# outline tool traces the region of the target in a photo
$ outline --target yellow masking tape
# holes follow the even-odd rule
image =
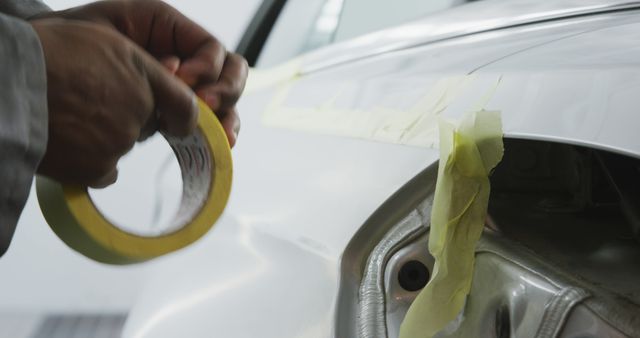
[[[283,83],[294,80],[300,76],[300,72],[303,62],[302,56],[273,67],[265,69],[259,68],[250,68],[246,84],[244,90],[245,95],[276,86]]]
[[[486,217],[490,190],[489,174],[502,158],[503,150],[501,121],[499,112],[480,111],[465,116],[457,128],[444,121],[440,121],[440,158],[438,175],[432,211],[429,244],[429,250],[436,260],[431,280],[414,301],[407,313],[400,330],[400,338],[430,338],[456,318],[462,309],[471,286],[474,264],[475,246],[481,235]]]
[[[230,149],[226,135],[217,118],[204,102],[198,100],[200,112],[197,131],[192,135],[185,138],[165,137],[175,153],[181,169],[183,182],[183,193],[179,210],[168,231],[158,236],[148,237],[124,231],[108,221],[95,207],[85,187],[74,185],[63,185],[44,177],[38,177],[36,183],[39,204],[45,218],[55,233],[69,246],[80,253],[97,261],[113,264],[126,264],[148,260],[184,247],[192,243],[204,235],[214,224],[225,208],[231,188],[232,174],[232,161]]]
[[[295,67],[283,68],[273,77],[279,81],[271,84],[275,91],[263,114],[262,123],[267,126],[322,134],[343,136],[382,142],[434,148],[438,146],[438,118],[448,110],[457,115],[457,111],[480,110],[490,102],[500,86],[502,75],[498,74],[485,75],[481,77],[475,74],[465,75],[453,75],[424,81],[424,93],[417,97],[412,94],[391,94],[377,93],[371,101],[360,98],[358,88],[366,87],[363,83],[346,81],[337,84],[315,86],[318,82],[311,80],[305,81],[303,75],[290,76],[290,71]],[[398,107],[398,102],[413,102],[403,108]],[[364,105],[345,104],[345,102],[368,102]],[[297,99],[304,92],[306,100]],[[452,104],[458,105],[450,110]]]

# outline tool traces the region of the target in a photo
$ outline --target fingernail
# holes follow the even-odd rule
[[[233,129],[233,132],[236,138],[238,137],[240,129],[240,124],[237,122],[236,122]]]
[[[233,133],[233,137],[228,139],[230,148],[232,148],[234,147],[236,143],[238,138],[238,134],[234,131]]]

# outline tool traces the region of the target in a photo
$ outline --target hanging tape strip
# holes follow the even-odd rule
[[[231,188],[232,176],[232,161],[230,149],[225,133],[219,121],[206,104],[199,100],[198,105],[200,109],[197,132],[183,139],[164,135],[177,157],[182,172],[183,188],[182,199],[178,212],[171,225],[165,233],[152,237],[128,232],[111,223],[97,209],[90,197],[86,187],[74,185],[63,185],[53,180],[41,176],[36,178],[36,187],[39,204],[46,220],[58,237],[74,250],[96,261],[112,264],[127,264],[145,261],[172,252],[189,245],[204,235],[210,230],[225,208]]]

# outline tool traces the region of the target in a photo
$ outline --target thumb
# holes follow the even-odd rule
[[[156,114],[159,129],[169,135],[181,137],[191,134],[196,128],[199,111],[196,102],[196,97],[193,91],[179,79],[168,71],[163,65],[144,52],[143,59],[144,65],[153,94],[155,103]]]
[[[88,185],[93,188],[104,188],[116,182],[117,180],[118,175],[118,171],[117,167],[113,167],[108,173],[101,177],[95,180]]]

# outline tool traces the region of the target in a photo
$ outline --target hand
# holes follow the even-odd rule
[[[46,152],[37,172],[62,182],[101,187],[115,182],[117,175],[116,165],[119,158],[129,150],[138,139],[148,136],[157,128],[172,135],[183,136],[193,132],[196,126],[198,113],[193,92],[152,57],[116,31],[98,24],[58,19],[43,19],[30,22],[41,40],[47,72],[49,119],[49,136]]]
[[[69,19],[89,21],[113,27],[163,63],[190,87],[209,105],[219,118],[226,132],[231,146],[235,144],[240,125],[236,104],[244,88],[248,70],[247,62],[241,56],[226,51],[223,45],[214,37],[172,7],[160,1],[152,0],[111,0],[93,3],[59,12],[47,13],[46,15]]]

